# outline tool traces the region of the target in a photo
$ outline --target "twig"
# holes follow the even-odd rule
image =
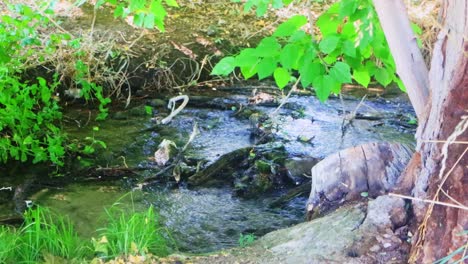
[[[291,96],[292,92],[297,90],[297,86],[299,83],[301,78],[299,75],[299,77],[294,84],[291,89],[288,93],[286,97],[284,98],[283,99],[281,103],[270,115],[271,116],[272,116],[276,115],[279,110],[281,109]]]
[[[449,141],[445,140],[422,140],[422,142],[433,143],[446,143]],[[452,141],[449,143],[456,144],[461,144],[468,145],[468,141]]]
[[[463,205],[457,205],[449,203],[442,202],[433,200],[416,198],[416,197],[407,196],[393,193],[389,193],[389,196],[398,197],[400,198],[413,200],[427,203],[445,206],[449,207],[456,208],[464,210],[468,210],[468,207],[467,207]]]

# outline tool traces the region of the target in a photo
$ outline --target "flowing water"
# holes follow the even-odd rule
[[[151,204],[158,210],[163,224],[168,228],[181,251],[201,253],[236,246],[240,235],[250,233],[260,236],[270,231],[289,226],[303,221],[305,198],[297,198],[280,208],[271,208],[267,205],[286,190],[277,190],[259,197],[250,199],[239,198],[229,185],[217,188],[191,188],[165,183],[145,186],[142,190],[133,191],[133,201],[127,196],[119,201],[129,206],[133,206],[142,210]],[[252,125],[248,118],[240,118],[235,114],[236,110],[228,108],[224,110],[191,106],[187,108],[174,119],[167,127],[156,129],[148,116],[130,113],[126,118],[112,118],[100,124],[100,130],[94,132],[94,137],[107,143],[109,149],[102,151],[97,160],[82,160],[78,162],[97,163],[104,167],[109,166],[124,166],[146,168],[156,165],[147,158],[152,156],[158,145],[164,138],[171,139],[180,147],[184,144],[192,130],[194,123],[198,123],[200,131],[187,154],[212,163],[222,155],[253,144],[250,131]],[[293,96],[289,101],[288,106],[281,110],[276,120],[282,129],[273,132],[276,136],[276,140],[284,144],[291,158],[308,157],[322,158],[341,149],[372,141],[394,141],[412,143],[412,131],[398,125],[412,111],[407,101],[398,99],[387,102],[382,99],[368,101],[356,111],[362,115],[375,115],[379,112],[379,118],[371,120],[363,119],[355,119],[344,134],[341,128],[343,120],[342,110],[353,112],[358,104],[359,100],[346,100],[344,105],[338,100],[331,100],[322,105],[312,96]],[[78,182],[58,188],[45,188],[31,197],[35,202],[52,208],[71,217],[82,235],[95,236],[94,230],[102,223],[104,209],[110,206],[135,187],[135,177],[153,176],[157,170],[146,169],[138,172],[139,176],[129,173],[117,181],[94,181],[86,183]],[[90,134],[91,124],[86,127],[71,122],[67,130],[72,136],[83,137]],[[238,95],[224,95],[236,103],[247,103],[247,96]],[[253,109],[267,113],[273,111],[275,107],[253,106]],[[71,174],[70,178],[79,178],[83,175]],[[313,138],[308,142],[304,142],[301,137]],[[70,115],[69,120],[75,119]]]

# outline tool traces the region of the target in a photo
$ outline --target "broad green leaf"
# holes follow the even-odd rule
[[[337,61],[337,57],[334,55],[330,54],[326,56],[323,59],[323,61],[327,64],[332,64],[336,62]]]
[[[122,17],[123,18],[125,17],[124,13],[125,13],[124,5],[122,4],[120,4],[115,8],[114,13],[114,18]]]
[[[225,57],[216,64],[211,73],[211,75],[219,75],[226,76],[232,72],[235,69],[236,65],[236,59],[233,57]]]
[[[391,83],[392,79],[390,74],[389,74],[387,69],[383,68],[378,68],[375,70],[375,74],[374,76],[377,81],[385,87],[389,84]]]
[[[174,7],[179,7],[178,3],[176,2],[178,1],[172,0],[166,0],[166,4],[169,6]]]
[[[281,52],[280,57],[280,62],[282,66],[288,69],[298,69],[298,65],[299,61],[304,54],[304,51],[302,47],[298,45],[292,44],[287,44],[283,49]]]
[[[242,50],[239,55],[236,56],[235,60],[236,66],[243,67],[251,66],[257,63],[258,59],[259,59],[256,53],[256,50],[252,48],[249,48]]]
[[[340,4],[340,9],[339,14],[340,18],[344,18],[344,17],[352,15],[356,10],[359,5],[359,2],[356,0],[342,0]]]
[[[283,6],[283,1],[281,0],[273,0],[272,5],[273,8],[278,9],[282,8],[284,5]]]
[[[268,3],[262,2],[261,2],[257,4],[256,12],[256,16],[258,17],[263,16],[266,12],[268,8]]]
[[[306,24],[308,20],[307,20],[306,16],[298,15],[292,17],[285,22],[279,25],[277,29],[275,31],[273,35],[273,36],[278,37],[285,37],[290,36],[294,33],[300,28]]]
[[[377,67],[373,61],[370,60],[366,62],[365,67],[369,73],[370,76],[374,76],[376,71]]]
[[[11,59],[10,55],[6,54],[8,53],[4,51],[3,48],[3,46],[0,50],[0,63],[6,63],[10,61]]]
[[[336,34],[338,28],[341,23],[342,22],[336,19],[331,15],[327,13],[325,13],[319,17],[316,23],[316,24],[323,36],[326,36],[332,34]]]
[[[330,70],[330,76],[336,80],[342,83],[351,83],[351,76],[350,69],[349,65],[343,62],[337,62]]]
[[[351,57],[356,57],[356,49],[353,42],[349,40],[347,40],[343,42],[343,46],[342,47],[343,53]]]
[[[149,14],[148,13],[144,19],[143,26],[144,28],[153,29],[155,25],[155,18],[154,14],[150,13]]]
[[[137,27],[143,27],[143,25],[145,18],[145,14],[143,13],[139,13],[135,15],[133,20],[133,24]]]
[[[341,90],[342,83],[336,80],[329,75],[325,75],[323,79],[323,83],[331,90],[329,91],[335,94],[339,94]]]
[[[258,64],[257,68],[259,81],[273,74],[277,66],[277,62],[275,59],[271,58],[265,58]]]
[[[321,102],[325,102],[328,98],[330,94],[331,90],[329,86],[328,87],[325,80],[325,76],[321,75],[323,76],[318,76],[314,79],[313,84],[314,89],[316,93],[317,97]]]
[[[396,76],[395,76],[393,80],[396,84],[397,82],[397,84],[401,91],[406,92],[407,92],[406,89],[405,85],[404,84],[401,79]]]
[[[257,65],[254,64],[254,65],[240,67],[242,75],[243,75],[245,79],[248,79],[255,75],[257,72]]]
[[[291,77],[290,73],[286,69],[279,67],[274,71],[274,78],[277,85],[280,89],[283,89],[289,82],[291,78]]]
[[[357,34],[355,25],[351,22],[348,22],[344,24],[341,31],[341,35],[346,39],[353,39],[353,42],[356,35]]]
[[[323,75],[324,71],[324,67],[322,64],[315,62],[314,63],[310,62],[309,63],[305,63],[301,69],[299,69],[299,72],[301,76],[301,83],[303,87],[306,87],[313,83],[313,80],[318,76],[319,76]]]
[[[367,88],[370,82],[370,76],[369,72],[365,69],[361,69],[363,70],[353,70],[353,77],[356,81],[358,83]]]
[[[341,39],[337,36],[335,36],[331,35],[333,36],[328,36],[323,39],[322,40],[319,45],[319,48],[323,53],[328,54],[334,51],[337,47],[340,40]]]
[[[268,37],[263,39],[262,39],[260,43],[258,45],[255,50],[255,54],[260,57],[274,57],[278,55],[279,55],[281,47],[276,38],[272,37]]]

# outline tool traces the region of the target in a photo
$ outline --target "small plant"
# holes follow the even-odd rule
[[[94,240],[95,251],[103,257],[110,258],[121,256],[127,257],[131,256],[140,255],[144,256],[150,253],[159,256],[165,256],[169,254],[169,248],[166,240],[163,235],[163,230],[158,221],[158,217],[151,205],[145,212],[137,212],[134,208],[130,211],[126,208],[119,207],[119,203],[115,203],[110,209],[106,210],[108,224],[106,228],[99,229],[99,241]]]
[[[11,263],[15,256],[15,250],[18,237],[13,229],[7,227],[1,226],[0,227],[0,263]]]
[[[249,234],[243,235],[241,232],[238,242],[240,247],[246,247],[252,245],[256,238],[254,234]]]
[[[25,212],[25,219],[24,226],[18,230],[19,236],[15,253],[16,257],[19,262],[25,262],[29,263],[39,261],[46,254],[67,259],[81,259],[90,254],[89,248],[84,241],[79,238],[69,219],[58,215],[43,207],[36,207]]]

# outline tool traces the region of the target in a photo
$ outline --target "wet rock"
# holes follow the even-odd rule
[[[288,159],[285,163],[285,166],[287,170],[288,176],[294,183],[298,185],[303,183],[305,181],[309,181],[310,179],[305,176],[309,174],[311,170],[312,167],[318,163],[318,159],[310,157],[296,157]]]
[[[196,186],[200,186],[233,185],[237,194],[246,197],[254,197],[275,187],[280,187],[288,182],[284,165],[287,155],[283,145],[279,143],[272,143],[239,149],[222,156],[216,161],[188,179],[188,184]]]
[[[269,205],[270,208],[281,207],[285,205],[294,199],[298,197],[302,197],[306,198],[307,196],[310,192],[311,186],[310,182],[306,182],[290,190],[285,194],[280,197],[271,203]]]
[[[406,224],[407,218],[407,213],[405,207],[405,203],[403,199],[386,195],[384,196],[378,196],[375,200],[369,201],[368,206],[368,211],[366,219],[363,224],[364,228],[369,229],[373,229],[377,228],[382,229],[389,228],[393,230]],[[387,238],[392,236],[389,234],[387,234]]]
[[[400,175],[411,157],[411,150],[403,144],[381,142],[383,143],[370,143],[343,150],[324,159],[312,168],[312,189],[309,198],[307,209],[309,217],[337,206],[347,201],[360,199],[362,194],[366,194],[369,197],[376,197],[386,193],[394,187],[398,181]]]
[[[358,206],[348,206],[321,218],[313,221],[302,223],[292,227],[275,231],[268,234],[258,240],[250,247],[242,249],[235,249],[221,254],[193,259],[193,263],[295,263],[299,264],[304,263],[359,263],[352,260],[354,258],[348,254],[348,249],[353,242],[360,237],[359,231],[355,228],[365,218],[365,214]]]
[[[166,107],[166,103],[167,104],[165,100],[156,98],[157,99],[151,99],[148,103],[148,105],[153,107],[162,108]]]

